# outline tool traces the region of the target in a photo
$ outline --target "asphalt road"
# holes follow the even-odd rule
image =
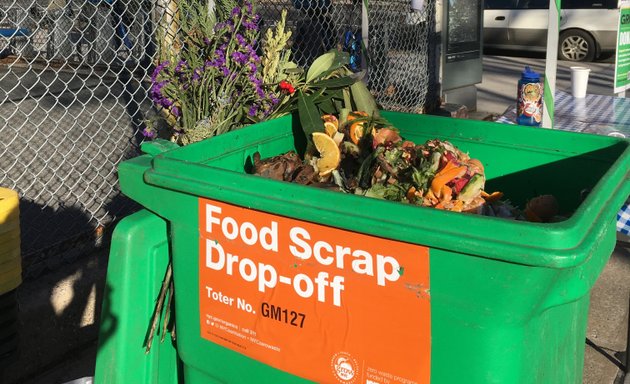
[[[537,72],[545,75],[545,54],[529,54],[525,57],[506,51],[488,51],[484,53],[483,64],[483,72],[482,83],[477,84],[477,111],[500,114],[504,112],[510,105],[515,103],[517,84],[523,70],[527,65]],[[615,95],[613,91],[613,78],[615,63],[614,55],[589,63],[579,63],[564,61],[558,61],[556,77],[556,89],[571,92],[570,77],[570,66],[583,66],[591,69],[587,93],[606,95]]]

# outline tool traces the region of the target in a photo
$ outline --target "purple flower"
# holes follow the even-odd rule
[[[246,64],[244,63],[248,62],[249,58],[246,54],[237,51],[232,53],[232,59],[237,63],[241,65]]]
[[[228,20],[224,22],[220,22],[216,24],[215,23],[214,30],[217,34],[218,33],[222,31],[224,29],[228,30],[230,33],[235,31],[234,30],[234,23],[232,20]]]
[[[258,108],[259,107],[255,104],[249,107],[248,114],[250,117],[256,116]]]
[[[248,78],[254,87],[254,89],[259,98],[263,99],[267,96],[266,95],[262,87],[262,80],[259,78],[254,75],[256,74],[249,74]]]
[[[237,33],[235,36],[237,41],[238,41],[239,46],[244,47],[245,47],[248,45],[246,40],[241,34]]]
[[[192,75],[192,79],[193,81],[197,81],[200,79],[203,72],[203,68],[195,68]]]
[[[258,78],[254,75],[249,75],[249,80],[257,87],[261,87],[262,85],[262,80]]]
[[[226,65],[226,54],[227,46],[228,45],[224,44],[214,51],[214,59],[208,60],[205,61],[205,67],[212,67],[216,68],[226,77],[230,75],[230,71]],[[235,61],[240,60],[240,57],[236,56],[236,58],[233,53],[232,57]]]
[[[205,65],[208,67],[214,67],[220,69],[224,68],[226,63],[225,54],[226,47],[223,44],[219,49],[215,50],[214,54],[216,58],[213,60],[206,60]]]
[[[244,4],[246,8],[248,14],[252,14],[253,10],[253,8],[252,3],[248,1],[244,1]]]
[[[165,68],[171,64],[167,61],[163,61],[165,62],[160,63],[154,70],[151,76],[151,80],[154,84],[156,82],[157,78],[164,68]]]
[[[256,52],[260,16],[254,13],[255,6],[251,0],[244,0],[239,7],[234,7],[227,19],[214,25],[215,35],[200,36],[198,51],[183,49],[181,59],[173,63],[163,62],[156,67],[151,77],[152,82],[149,93],[155,105],[166,109],[185,124],[190,120],[189,111],[195,112],[197,98],[202,97],[212,97],[210,105],[215,106],[234,103],[235,98],[246,105],[246,113],[251,117],[257,119],[269,115],[280,102],[280,93],[274,93],[264,86],[260,72],[261,59]],[[226,95],[217,100],[213,89],[209,88],[218,86],[226,90]],[[199,52],[200,56],[192,58],[191,54]],[[157,133],[147,129],[146,135]],[[239,105],[234,107],[243,108]]]
[[[258,25],[257,21],[254,21],[244,20],[242,24],[247,30],[256,31],[258,30]]]
[[[153,83],[149,92],[152,99],[156,105],[166,107],[172,105],[172,100],[164,96],[162,92],[162,88],[170,82],[164,80],[162,81]]]
[[[242,23],[246,30],[257,31],[258,29],[258,23],[260,19],[260,15],[254,14],[252,2],[244,1],[244,5],[246,12],[244,17]]]
[[[217,60],[223,64],[225,63],[225,58],[227,46],[224,43],[221,47],[214,52],[217,57]]]
[[[157,137],[157,131],[156,133],[153,129],[146,127],[142,130],[142,132],[143,136],[149,139],[153,139]]]
[[[255,88],[257,95],[261,98],[265,98],[266,96],[265,92],[264,91],[261,87],[257,86]]]
[[[183,71],[184,70],[188,68],[188,65],[186,61],[184,60],[180,60],[174,70],[176,74],[181,74]]]

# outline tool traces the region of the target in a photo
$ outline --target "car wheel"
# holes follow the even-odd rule
[[[562,33],[560,37],[558,49],[559,57],[561,60],[574,61],[593,61],[596,55],[596,45],[592,36],[584,31],[578,30],[570,30]]]

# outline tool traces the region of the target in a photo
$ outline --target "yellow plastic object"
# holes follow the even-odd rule
[[[17,192],[10,189],[0,188],[0,295],[10,291],[18,287],[22,283],[21,275],[22,271],[21,267],[20,246],[19,209],[19,198]]]
[[[10,189],[0,187],[0,233],[19,227],[19,198],[17,192]]]
[[[15,260],[17,261],[6,263],[0,264],[0,295],[11,291],[15,289],[20,285],[22,280],[21,277],[22,271],[21,266],[20,259]]]
[[[14,258],[19,257],[20,253],[20,234],[19,229],[16,229],[0,234],[0,264]]]
[[[5,264],[10,263],[14,263],[20,260],[20,251],[19,244],[16,246],[5,248],[0,248],[0,268]],[[0,274],[2,272],[0,269]]]

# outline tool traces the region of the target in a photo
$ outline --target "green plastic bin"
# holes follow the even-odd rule
[[[112,239],[100,321],[98,353],[95,374],[95,383],[135,383],[174,384],[181,383],[180,366],[174,345],[168,335],[162,341],[161,326],[157,331],[157,335],[150,351],[145,353],[144,342],[154,308],[154,303],[162,283],[169,258],[169,251],[166,221],[144,209],[121,220],[115,228]]]
[[[406,205],[265,179],[246,173],[257,150],[265,158],[303,147],[295,132],[301,128],[289,117],[266,122],[181,148],[148,148],[161,154],[146,155],[121,163],[119,174],[122,191],[167,222],[175,286],[177,348],[185,383],[430,383],[434,384],[547,383],[581,383],[589,293],[614,247],[616,212],[630,193],[630,141],[616,138],[432,116],[382,112],[401,132],[402,136],[417,143],[436,138],[445,139],[484,162],[488,191],[500,190],[517,206],[540,194],[556,195],[564,212],[574,212],[568,220],[557,223],[529,223]],[[147,327],[148,318],[130,319]]]

